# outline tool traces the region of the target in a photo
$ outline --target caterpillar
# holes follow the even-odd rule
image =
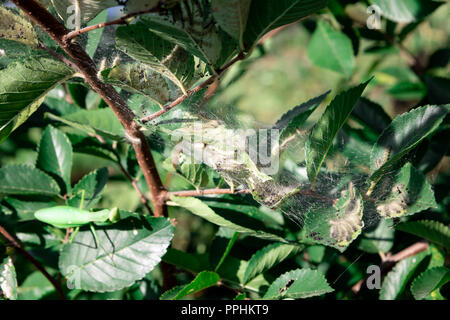
[[[407,192],[405,192],[405,186],[402,184],[397,184],[392,187],[391,192],[394,196],[377,205],[376,209],[379,214],[384,217],[389,218],[399,217],[403,215],[407,212],[407,208],[410,202]]]

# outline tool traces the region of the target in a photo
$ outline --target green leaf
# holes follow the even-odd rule
[[[350,78],[355,67],[355,59],[351,40],[343,33],[336,30],[327,23],[321,20],[319,20],[317,27],[312,37],[308,46],[308,54],[309,58],[315,65],[343,74],[346,78]]]
[[[259,250],[254,254],[252,256],[249,261],[244,275],[243,282],[246,283],[257,275],[262,273],[283,261],[293,254],[295,254],[299,252],[301,248],[297,246],[290,245],[279,243],[275,243],[267,246]]]
[[[191,254],[171,248],[168,248],[167,253],[163,257],[163,261],[176,266],[193,273],[199,273],[203,270],[211,268],[208,258],[208,254]]]
[[[64,181],[67,191],[70,192],[71,186],[71,180],[72,158],[73,154],[72,150],[72,146],[69,140],[65,134],[51,126],[47,126],[42,135],[38,150],[38,155],[36,167],[48,173],[53,174],[59,177]]]
[[[249,50],[256,45],[257,41],[265,34],[274,29],[292,23],[318,11],[326,6],[327,2],[326,0],[267,0],[263,2],[256,0],[251,3],[246,29],[244,33],[244,41],[246,49]]]
[[[393,21],[403,23],[408,23],[416,21],[422,19],[431,13],[444,3],[444,2],[431,1],[427,0],[398,0],[394,1],[388,0],[369,0],[373,4],[378,5],[381,10],[381,14],[385,17]]]
[[[420,264],[430,252],[425,251],[410,257],[404,259],[397,263],[393,269],[386,276],[383,282],[379,295],[379,300],[395,300],[404,290],[406,286],[409,281],[413,276],[416,270]]]
[[[350,184],[347,191],[343,189],[341,198],[331,207],[317,208],[310,209],[306,214],[304,228],[302,231],[306,241],[310,241],[314,243],[327,245],[335,248],[342,252],[348,247],[350,243],[358,237],[364,225],[362,218],[364,207],[362,198],[359,192]]]
[[[447,248],[450,248],[450,230],[447,226],[440,222],[431,220],[423,220],[419,221],[411,221],[402,223],[397,225],[396,229],[402,231],[424,238],[434,243]]]
[[[252,0],[212,0],[211,4],[214,18],[222,29],[239,42],[240,48],[244,50],[243,36],[246,28],[250,6]]]
[[[72,75],[74,71],[68,68],[64,63],[45,57],[35,57],[13,62],[7,68],[0,70],[0,143],[4,141],[10,133],[26,121],[31,114],[36,111],[43,101],[48,92],[63,81],[67,79]]]
[[[262,238],[277,240],[282,242],[286,242],[285,239],[277,235],[270,233],[256,223],[257,229],[253,229],[256,225],[249,219],[244,214],[243,217],[238,217],[236,212],[231,213],[223,211],[219,213],[214,211],[207,205],[197,198],[189,197],[179,197],[171,195],[170,199],[178,205],[186,209],[196,215],[201,217],[214,224],[234,230],[238,232],[243,233]]]
[[[38,43],[37,35],[31,23],[22,16],[7,8],[3,6],[0,9],[0,15],[3,19],[0,19],[0,38],[17,41],[25,44],[31,46],[36,47]]]
[[[372,175],[370,179],[376,182],[381,176],[391,169],[392,165],[417,146],[422,141],[434,132],[438,127],[450,110],[450,105],[443,106],[424,106],[403,114],[395,118],[392,122],[389,127],[385,129],[372,149],[371,164]]]
[[[375,133],[380,134],[388,127],[392,120],[388,114],[384,110],[380,105],[363,97],[361,97],[358,101],[351,115],[353,119],[354,118],[360,123],[365,125],[375,132]]]
[[[358,86],[350,89],[336,96],[327,108],[322,116],[312,130],[306,145],[306,159],[308,178],[314,184],[320,169],[335,138],[341,128],[346,122],[354,107],[368,83],[368,81]]]
[[[210,24],[208,27],[204,27],[208,21],[212,21],[212,17],[208,9],[204,3],[199,3],[192,0],[186,0],[176,5],[175,10],[179,13],[173,13],[174,18],[157,14],[149,14],[141,17],[149,25],[149,30],[168,41],[180,46],[192,54],[198,57],[210,66],[214,66],[219,59],[222,47],[221,40],[217,29],[214,24]]]
[[[0,264],[0,295],[9,300],[17,300],[17,282],[16,273],[11,257],[6,257]]]
[[[215,285],[220,281],[220,277],[217,273],[209,271],[204,271],[199,273],[193,281],[187,285],[183,287],[183,289],[178,292],[173,298],[173,300],[178,300],[186,296],[200,291],[206,289]]]
[[[282,299],[286,298],[295,299],[300,299],[318,296],[334,291],[329,285],[323,274],[316,270],[306,269],[297,269],[284,274],[275,280],[270,286],[264,296],[264,299]]]
[[[394,236],[395,230],[393,226],[392,220],[381,219],[377,226],[372,230],[364,232],[361,237],[361,240],[358,247],[361,250],[365,252],[376,254],[380,252],[386,253],[391,250],[394,243]]]
[[[56,206],[58,204],[55,202],[49,202],[27,201],[23,201],[16,199],[7,197],[3,199],[5,206],[2,206],[2,210],[4,211],[6,215],[15,215],[18,221],[26,221],[35,220],[34,214],[37,210],[50,207]]]
[[[106,28],[97,28],[99,29],[92,30],[88,33],[88,37],[86,47],[86,51],[91,58],[93,58],[96,52],[103,34],[104,29]],[[108,14],[108,10],[105,10],[95,18],[89,22],[88,26],[91,26],[106,22]]]
[[[387,90],[387,93],[391,95],[394,98],[398,100],[420,100],[426,96],[427,92],[426,88],[423,83],[419,82],[399,82]]]
[[[179,285],[181,286],[176,286],[172,288],[171,289],[164,292],[159,298],[161,300],[173,300],[176,295],[185,288],[184,287],[183,285]]]
[[[328,95],[330,91],[327,92],[304,103],[292,109],[286,113],[277,121],[273,127],[273,129],[277,129],[281,131],[280,134],[280,141],[284,141],[296,133],[309,117],[323,101]]]
[[[377,212],[382,216],[386,218],[392,218],[410,215],[431,208],[436,208],[437,206],[432,188],[426,177],[411,165],[411,163],[407,163],[397,172],[388,174],[376,187],[373,192],[372,197],[377,200],[375,202]]]
[[[179,154],[174,154],[163,163],[163,167],[170,172],[174,172],[183,178],[193,186],[199,191],[201,187],[205,187],[209,182],[208,167],[204,164],[196,164],[192,158],[187,157],[182,153],[177,153]]]
[[[102,11],[108,8],[117,6],[117,0],[51,0],[53,5],[61,19],[66,22],[66,25],[70,28],[75,28],[79,22],[79,26],[88,22],[94,18]]]
[[[99,241],[98,245],[89,229],[80,230],[72,243],[64,246],[61,252],[59,263],[60,270],[68,281],[68,285],[73,289],[79,289],[98,292],[112,292],[129,286],[136,281],[141,279],[157,265],[166,251],[173,236],[174,229],[169,220],[164,218],[144,218],[138,219],[130,217],[110,226],[100,228],[96,227]]]
[[[239,236],[239,234],[238,232],[234,232],[227,245],[221,257],[214,270],[216,271],[219,269],[230,253],[235,243]],[[220,228],[219,231],[222,230],[224,230],[224,228]],[[217,238],[217,233],[216,236]]]
[[[46,296],[55,291],[55,289],[48,279],[39,271],[35,271],[29,275],[18,289],[18,300],[37,300],[41,299]]]
[[[82,199],[83,193],[84,190],[84,208],[87,209],[92,208],[100,199],[101,195],[108,180],[108,172],[107,168],[101,168],[94,171],[83,177],[74,187],[72,191],[72,197],[68,199],[68,205],[74,207],[79,207]]]
[[[60,190],[57,184],[50,176],[39,170],[30,166],[22,165],[11,165],[0,168],[0,194],[13,195],[30,195],[51,196],[55,196],[59,195]]]
[[[181,47],[163,39],[155,34],[149,31],[149,26],[143,22],[138,22],[137,24],[119,27],[116,32],[116,44],[118,49],[144,64],[149,68],[168,78],[180,88],[184,94],[193,80],[195,68],[194,57]]]
[[[425,271],[416,278],[412,283],[411,287],[411,291],[413,295],[416,300],[421,300],[425,298],[441,287],[450,281],[450,269],[443,267],[435,267]]]
[[[113,140],[122,140],[125,134],[124,129],[120,122],[114,114],[112,110],[108,108],[101,108],[103,109],[83,110],[61,117],[55,115],[50,113],[46,113],[47,117],[53,120],[61,122],[80,131],[81,134],[94,136],[99,135],[105,138]]]
[[[143,65],[136,63],[127,63],[125,64],[119,64],[112,68],[106,69],[101,72],[102,79],[107,83],[117,86],[131,92],[145,95],[153,100],[162,106],[170,100],[170,94],[171,94],[169,86],[164,77]]]

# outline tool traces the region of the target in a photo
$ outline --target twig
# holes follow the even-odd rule
[[[5,238],[8,241],[28,260],[47,278],[54,287],[60,299],[64,301],[65,297],[62,288],[59,282],[54,279],[36,259],[29,253],[25,250],[21,242],[16,238],[9,233],[0,225],[0,232]]]
[[[167,201],[170,197],[172,195],[180,197],[184,197],[201,196],[205,195],[222,194],[249,194],[251,190],[245,189],[241,190],[221,189],[206,189],[204,190],[189,190],[181,191],[167,192],[166,195],[166,199]]]
[[[188,90],[186,94],[181,96],[174,101],[168,105],[163,107],[163,109],[139,120],[144,123],[151,121],[160,116],[166,113],[181,103],[194,94],[210,85],[215,82],[215,80],[219,77],[230,67],[237,62],[246,58],[246,57],[241,51],[236,57],[224,66],[221,69],[217,70],[217,74],[213,75],[202,83],[193,89]]]
[[[47,52],[62,62],[74,69],[78,71],[78,67],[63,55],[49,48],[43,43],[39,41],[38,44],[38,49],[41,49]]]
[[[84,33],[85,33],[101,28],[112,25],[125,25],[129,23],[128,19],[136,17],[140,15],[146,14],[148,13],[157,12],[161,10],[161,6],[160,5],[156,7],[151,9],[150,9],[133,13],[130,13],[123,16],[115,20],[95,25],[82,28],[78,30],[72,31],[65,35],[63,39],[64,41],[68,41]]]

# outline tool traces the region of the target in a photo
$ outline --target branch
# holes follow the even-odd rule
[[[31,18],[31,20],[42,28],[64,51],[69,57],[78,69],[77,71],[82,74],[93,90],[99,94],[112,110],[123,126],[130,141],[136,153],[137,160],[142,170],[151,193],[154,206],[154,216],[167,216],[167,207],[164,202],[162,195],[166,192],[159,175],[147,141],[139,126],[134,120],[134,114],[114,87],[101,81],[97,75],[97,69],[93,61],[78,43],[66,39],[69,30],[50,13],[35,0],[12,0],[12,2]]]
[[[125,25],[129,23],[128,19],[132,18],[145,14],[155,12],[161,11],[161,7],[160,3],[157,7],[150,9],[133,13],[130,13],[123,16],[115,20],[95,25],[82,28],[78,30],[72,31],[65,35],[63,39],[66,42],[80,35],[81,34],[85,33],[101,28],[112,25]]]
[[[64,301],[65,297],[62,288],[59,282],[54,279],[36,259],[29,253],[25,250],[21,242],[9,233],[0,225],[0,232],[5,238],[8,241],[28,260],[47,278],[54,287],[60,299]]]
[[[240,190],[236,190],[234,191],[230,189],[206,189],[204,190],[189,190],[183,191],[167,192],[165,196],[165,198],[167,201],[170,197],[172,195],[180,197],[184,197],[201,196],[205,195],[222,194],[249,194],[250,190],[246,189]]]
[[[246,58],[246,54],[245,56],[241,51],[236,57],[224,66],[221,69],[217,70],[217,74],[213,75],[202,83],[193,89],[192,90],[188,90],[186,94],[178,98],[174,101],[168,105],[163,107],[163,109],[139,120],[144,123],[151,121],[160,116],[166,113],[181,103],[194,94],[212,84],[219,77],[229,68],[237,62]]]

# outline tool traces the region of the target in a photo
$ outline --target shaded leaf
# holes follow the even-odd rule
[[[55,289],[48,279],[39,271],[35,271],[28,276],[18,289],[18,300],[39,300],[50,294],[55,291]]]
[[[371,164],[372,176],[369,178],[373,181],[376,181],[393,166],[392,165],[413,149],[422,141],[436,130],[450,110],[450,105],[444,106],[424,106],[398,116],[393,120],[389,127],[385,129],[372,149]]]
[[[100,199],[103,190],[108,180],[108,172],[107,168],[101,168],[94,171],[83,177],[74,187],[72,191],[72,197],[68,199],[68,205],[70,206],[79,208],[82,198],[84,190],[84,204],[83,208],[88,209],[93,207]]]
[[[301,248],[297,246],[290,245],[278,243],[274,243],[263,248],[257,251],[250,259],[244,275],[243,282],[246,283],[257,275],[262,273],[267,270],[281,262],[290,256],[299,252]]]
[[[420,264],[430,252],[426,251],[404,259],[397,263],[393,269],[393,270],[388,273],[383,281],[381,289],[379,293],[379,300],[394,300],[405,290],[406,286],[409,281],[413,276],[416,270]]]
[[[13,62],[4,69],[0,71],[0,143],[4,141],[8,135],[24,122],[27,120],[30,115],[36,111],[43,101],[47,93],[61,82],[69,78],[73,74],[73,70],[69,69],[64,63],[45,57],[35,57]]]
[[[351,40],[344,34],[334,29],[327,23],[320,20],[308,46],[308,55],[310,60],[316,65],[323,68],[329,69],[342,74],[349,79],[355,67],[355,60]]]
[[[71,186],[71,181],[72,159],[73,154],[72,150],[72,146],[69,140],[65,134],[51,126],[47,126],[42,135],[38,150],[38,156],[36,164],[36,167],[48,173],[53,174],[59,177],[64,181],[67,191],[70,192]]]
[[[304,269],[297,269],[284,274],[275,280],[268,289],[263,298],[266,299],[281,299],[285,298],[298,299],[307,298],[315,296],[319,296],[334,291],[329,285],[325,277],[318,270]]]
[[[56,182],[48,175],[38,169],[24,165],[11,165],[0,168],[0,194],[19,195],[30,195],[51,196],[55,196],[59,195],[60,190]]]
[[[244,41],[246,49],[250,50],[264,34],[279,27],[292,23],[320,10],[326,6],[327,2],[326,0],[267,0],[263,2],[257,0],[253,0],[251,4],[247,23],[247,27],[244,33]]]
[[[411,291],[413,295],[416,300],[421,300],[425,298],[429,295],[434,291],[438,289],[450,281],[450,269],[443,267],[435,267],[425,271],[416,278],[412,283],[411,287]]]
[[[172,299],[177,300],[182,298],[186,296],[200,291],[215,285],[220,281],[220,277],[217,273],[209,271],[203,271],[198,274],[192,282],[185,286],[179,291],[177,293]]]
[[[394,236],[395,230],[392,224],[392,221],[388,220],[382,219],[374,229],[363,233],[358,248],[366,252],[376,254],[380,252],[386,253],[391,250],[394,243]]]

